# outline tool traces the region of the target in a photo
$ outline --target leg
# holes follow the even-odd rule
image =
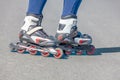
[[[29,0],[29,4],[28,8],[27,15],[24,20],[24,24],[21,28],[20,35],[19,37],[21,42],[24,40],[28,42],[37,43],[35,44],[40,44],[40,42],[47,41],[47,40],[51,42],[53,41],[49,39],[45,39],[48,38],[48,35],[46,34],[41,26],[41,22],[43,17],[42,16],[42,12],[45,4],[47,0]],[[51,44],[47,44],[45,45],[49,45]],[[43,43],[42,45],[44,45]],[[40,41],[41,40],[43,41]]]
[[[30,14],[41,15],[45,4],[47,0],[29,0],[29,4],[27,14]]]
[[[35,26],[40,25],[41,25],[42,19],[43,17],[42,12],[45,5],[47,1],[48,0],[29,0],[29,2],[27,14],[24,20],[24,24],[21,29],[25,31],[28,31],[31,25],[35,27]]]
[[[79,7],[82,0],[64,0],[63,11],[59,24],[58,30],[57,31],[56,38],[61,41],[62,40],[63,40],[67,37],[71,36],[72,37],[77,36],[73,34],[77,32],[77,16],[76,15]]]
[[[24,20],[24,24],[21,29],[27,31],[28,31],[28,30],[31,25],[34,26],[41,25],[42,19],[43,18],[42,13],[44,7],[47,0],[29,0],[29,2],[27,14]]]
[[[82,1],[83,0],[64,0],[64,4],[63,9],[62,17],[69,15],[75,15],[76,16],[78,9]]]
[[[59,24],[59,26],[57,31],[56,38],[59,40],[57,41],[63,42],[72,43],[76,42],[74,43],[81,45],[91,44],[91,38],[86,35],[86,36],[81,34],[77,29],[77,14],[76,16],[79,7],[82,0],[64,0],[64,4],[63,11]]]

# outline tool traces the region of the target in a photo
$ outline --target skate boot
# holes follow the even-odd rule
[[[39,17],[30,16],[26,16],[25,18],[23,28],[22,26],[21,30],[19,34],[19,38],[21,42],[25,41],[23,42],[27,41],[28,42],[37,44],[41,46],[51,46],[55,45],[53,40],[49,39],[49,37],[46,33],[41,26],[42,16],[38,18]]]
[[[46,57],[50,55],[50,53],[54,55],[55,58],[61,58],[63,54],[63,53],[57,50],[59,49],[54,46],[56,45],[54,40],[48,36],[41,26],[42,18],[42,16],[33,16],[30,15],[25,17],[23,28],[22,26],[20,33],[19,34],[19,38],[20,42],[16,42],[18,43],[16,45],[12,44],[11,43],[12,49],[13,49],[20,53],[23,53],[24,51],[28,51],[29,53],[33,55],[33,54],[37,54],[38,51],[42,53],[40,54]]]
[[[70,15],[63,17],[60,19],[59,26],[57,30],[57,32],[55,36],[59,43],[59,47],[60,45],[62,49],[68,54],[72,53],[71,52],[71,50],[77,50],[77,54],[82,54],[82,50],[86,50],[88,54],[93,54],[93,50],[94,46],[91,46],[92,40],[92,38],[87,34],[83,34],[77,30],[77,17],[75,16]]]

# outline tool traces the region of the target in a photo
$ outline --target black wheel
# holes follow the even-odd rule
[[[75,53],[78,55],[82,55],[83,51],[82,53],[82,50],[80,50]]]
[[[69,55],[73,52],[71,50],[72,48],[73,47],[69,45],[69,46],[66,47],[70,49],[66,50],[65,49],[65,54]]]
[[[70,55],[71,53],[71,51],[65,51],[65,54]]]
[[[95,47],[92,45],[91,45],[89,50],[87,50],[87,54],[90,55],[94,55],[95,51]]]

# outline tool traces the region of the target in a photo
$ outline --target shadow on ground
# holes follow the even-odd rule
[[[97,56],[107,53],[113,53],[120,52],[120,47],[110,47],[106,48],[96,48],[94,55],[87,55],[90,56]],[[75,54],[77,53],[73,52],[69,55],[67,55],[65,54],[62,59],[68,59],[68,56],[80,56]],[[87,56],[86,52],[85,50],[81,56]],[[39,52],[34,56],[42,56],[40,52]],[[29,52],[24,52],[24,54],[29,54]],[[53,55],[48,56],[51,57],[53,57]]]
[[[101,55],[103,53],[111,53],[120,52],[120,47],[109,47],[107,48],[96,48],[95,53],[97,55]]]

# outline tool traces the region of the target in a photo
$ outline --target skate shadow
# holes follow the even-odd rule
[[[68,59],[69,57],[70,56],[98,56],[104,54],[108,53],[106,54],[116,53],[120,52],[120,47],[107,47],[105,48],[96,48],[95,53],[94,51],[94,55],[88,55],[85,50],[82,55],[77,55],[76,52],[73,51],[70,55],[67,55],[66,54],[63,56],[64,57],[60,59]],[[40,52],[36,52],[38,53],[34,56],[42,56]],[[25,52],[22,54],[29,54],[29,52]],[[51,57],[53,57],[53,55],[48,56]]]
[[[108,53],[110,54],[111,53],[115,53],[120,52],[120,47],[109,47],[105,48],[96,48],[94,54],[92,55],[88,55],[85,50],[83,53],[79,56],[96,56],[97,56]],[[73,50],[72,54],[69,54],[73,56],[78,56]]]
[[[89,55],[90,56],[95,56],[104,54],[109,53],[107,54],[120,52],[120,47],[108,47],[106,48],[96,48],[95,53],[94,51],[94,55]],[[85,56],[83,55],[88,55],[86,52],[82,52],[84,53],[81,55]],[[75,55],[77,54],[73,52],[71,55]]]
[[[115,53],[120,52],[120,47],[109,47],[107,48],[98,48],[95,50],[95,54],[101,55],[103,53]]]

